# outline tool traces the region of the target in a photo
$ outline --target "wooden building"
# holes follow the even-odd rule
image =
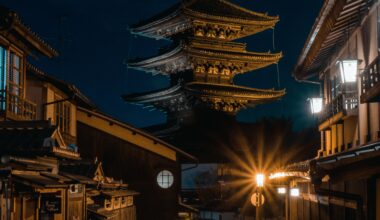
[[[30,60],[40,56],[51,58],[58,56],[57,52],[28,27],[24,25],[18,15],[5,7],[0,6],[0,153],[1,157],[0,170],[0,219],[122,219],[137,220],[135,198],[139,193],[130,189],[126,183],[131,176],[135,185],[140,186],[157,186],[161,183],[168,187],[168,181],[175,179],[175,185],[179,179],[180,172],[177,159],[177,149],[156,139],[129,126],[127,130],[107,129],[117,133],[117,136],[136,144],[136,154],[114,154],[114,158],[122,158],[128,161],[138,161],[127,168],[135,172],[128,176],[118,176],[123,180],[117,181],[104,174],[102,164],[99,160],[93,161],[98,156],[102,158],[102,154],[93,153],[96,148],[112,146],[116,138],[100,143],[89,142],[84,144],[93,144],[83,147],[84,155],[92,155],[84,160],[80,155],[78,141],[78,133],[87,137],[79,140],[86,140],[91,131],[78,131],[78,126],[91,126],[92,120],[88,125],[85,119],[92,113],[97,115],[105,115],[95,110],[96,106],[74,86],[51,76],[29,63]],[[151,182],[145,182],[146,173],[136,172],[147,158],[136,158],[135,156],[146,155],[140,152],[149,152],[169,159],[165,168],[175,173],[170,177],[165,171],[161,176],[161,182],[156,182],[157,173],[152,172],[153,177],[147,179]],[[167,202],[178,206],[178,194],[176,190],[171,190],[170,196]],[[101,121],[107,125],[97,123],[93,129],[102,129],[112,125],[115,121]],[[114,173],[121,166],[110,160],[111,166],[106,167]],[[157,194],[143,193],[159,201]],[[157,216],[168,211],[163,209],[157,211]],[[166,193],[161,193],[161,198],[167,198]],[[145,170],[153,167],[141,166]],[[189,155],[181,152],[185,156],[195,159]],[[170,211],[176,214],[177,208]],[[133,130],[134,136],[128,136]],[[152,207],[160,207],[152,203]]]
[[[380,31],[379,2],[368,0],[325,0],[324,4],[301,53],[294,71],[294,76],[298,81],[320,83],[322,95],[314,97],[320,100],[322,108],[318,114],[321,139],[320,149],[314,159],[287,166],[271,177],[283,181],[291,187],[298,187],[300,191],[300,197],[291,197],[288,219],[380,219],[380,139],[379,68],[379,61]]]

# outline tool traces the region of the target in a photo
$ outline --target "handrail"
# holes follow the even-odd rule
[[[0,90],[0,109],[4,111],[7,118],[15,120],[36,120],[37,117],[36,110],[37,109],[36,104],[30,101],[25,99],[18,95],[12,93],[7,90]]]

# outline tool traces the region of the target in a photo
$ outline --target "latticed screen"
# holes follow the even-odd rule
[[[6,49],[0,46],[0,110],[5,110],[6,100],[6,93],[7,75],[6,69],[7,67],[7,53]]]
[[[10,55],[10,65],[9,84],[9,92],[15,95],[20,95],[21,85],[22,85],[21,80],[21,61],[20,56],[16,55],[15,53],[11,52]]]
[[[63,102],[58,102],[57,104],[56,102],[55,109],[56,123],[59,127],[61,132],[65,133],[69,133],[70,131],[70,104]],[[59,96],[54,99],[59,100]]]
[[[174,181],[174,179],[173,175],[170,171],[166,170],[162,170],[157,176],[157,182],[160,187],[165,189],[171,187]]]

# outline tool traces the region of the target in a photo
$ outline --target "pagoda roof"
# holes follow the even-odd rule
[[[226,0],[184,0],[159,14],[149,19],[138,23],[131,28],[132,32],[137,34],[155,38],[165,38],[184,31],[193,27],[195,23],[191,21],[200,21],[204,23],[236,25],[240,27],[244,26],[247,29],[244,34],[234,37],[234,39],[253,34],[273,27],[279,20],[278,16],[269,16],[265,13],[259,13],[241,7]]]
[[[234,85],[217,84],[209,83],[194,82],[186,84],[186,89],[191,92],[195,95],[204,96],[215,97],[224,98],[222,97],[230,98],[243,99],[248,101],[252,101],[258,104],[264,103],[271,100],[277,100],[285,95],[285,89],[281,90],[267,89],[260,89]]]
[[[244,73],[268,66],[272,64],[278,63],[282,56],[282,52],[276,53],[267,52],[263,53],[257,52],[247,52],[245,44],[232,42],[201,41],[197,38],[186,42],[182,42],[175,48],[154,57],[129,62],[128,67],[156,74],[168,75],[189,70],[195,70],[198,64],[210,66],[208,65],[225,66],[222,68],[229,68],[228,77],[233,78],[234,75]],[[219,76],[223,71],[219,71]]]
[[[200,102],[214,110],[226,112],[234,114],[238,112],[240,109],[280,99],[285,95],[285,90],[281,90],[277,91],[273,89],[258,89],[234,85],[216,84],[210,83],[192,82],[182,85],[177,85],[166,89],[153,91],[146,93],[141,93],[129,95],[123,97],[125,101],[137,104],[142,104],[148,107],[155,108],[166,111],[177,112],[191,109],[192,105]],[[196,103],[195,100],[201,101]]]

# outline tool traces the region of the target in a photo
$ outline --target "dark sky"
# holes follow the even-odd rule
[[[147,38],[130,36],[127,26],[150,17],[174,4],[177,0],[72,0],[0,0],[2,4],[14,10],[20,15],[24,22],[60,52],[61,56],[52,60],[41,58],[38,62],[38,66],[50,74],[76,85],[87,95],[104,111],[122,120],[138,127],[142,127],[165,122],[165,115],[157,111],[149,111],[140,107],[125,103],[119,98],[122,94],[152,90],[168,86],[168,79],[162,76],[154,76],[150,74],[133,70],[127,70],[123,64],[124,59],[149,56],[158,53],[158,48],[171,43],[165,40],[159,41]],[[312,126],[315,121],[310,113],[306,100],[310,96],[318,94],[319,88],[314,85],[297,83],[291,76],[291,72],[324,0],[232,0],[236,4],[258,12],[266,12],[270,15],[279,15],[281,20],[276,26],[274,38],[276,51],[283,51],[284,57],[279,64],[281,87],[287,89],[287,95],[283,100],[275,103],[241,111],[238,116],[239,120],[252,122],[263,116],[280,116],[284,115],[292,118],[297,129]],[[270,88],[278,86],[276,64],[264,69],[235,77],[235,84],[259,88]],[[252,51],[273,51],[272,40],[273,33],[271,29],[253,36],[238,40],[248,44],[248,49]]]

